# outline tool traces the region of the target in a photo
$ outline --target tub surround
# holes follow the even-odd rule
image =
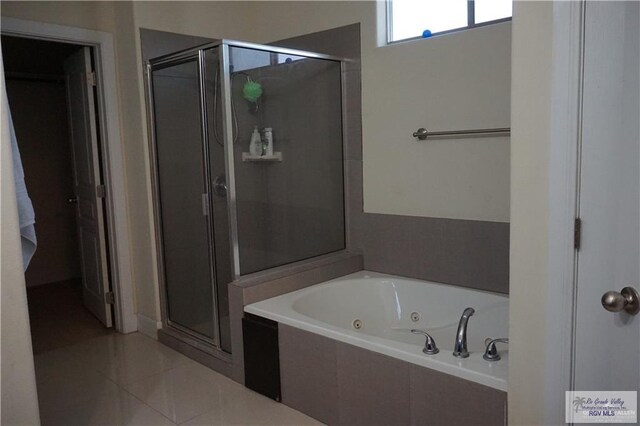
[[[278,325],[282,403],[317,419],[326,424],[337,425],[386,425],[395,424],[418,425],[431,424],[464,425],[506,425],[506,392],[465,380],[427,368],[419,366],[279,323]]]
[[[280,295],[291,292],[359,271],[363,269],[363,256],[357,253],[339,252],[307,261],[275,268],[269,271],[253,274],[240,278],[229,285],[230,313],[232,341],[233,367],[232,378],[239,382],[244,383],[244,366],[242,320],[244,313],[244,306]]]
[[[247,359],[248,377],[257,391],[265,387],[279,390],[275,397],[285,404],[325,423],[335,425],[443,424],[506,425],[507,402],[506,381],[508,350],[501,349],[502,361],[489,362],[482,359],[485,337],[507,334],[508,299],[501,295],[431,283],[427,283],[365,271],[361,271],[332,281],[245,306],[246,317],[260,316],[269,326],[269,332],[261,336],[271,341],[264,345],[273,348],[277,339],[277,347],[268,358],[272,364],[267,370],[279,371],[279,377],[271,376],[267,378],[254,372],[266,369],[262,357]],[[475,307],[476,313],[470,318],[468,340],[471,356],[466,359],[453,358],[452,350],[461,305]],[[440,354],[429,356],[421,352],[423,337],[409,334],[411,328],[427,330],[434,336],[440,348]],[[356,329],[354,319],[361,320],[361,328]]]
[[[485,338],[508,337],[508,298],[497,294],[408,279],[369,271],[360,271],[313,287],[300,290],[246,306],[245,312],[361,348],[444,373],[502,391],[507,390],[508,347],[500,346],[501,360],[490,363],[482,358],[485,348]],[[456,358],[452,354],[459,318],[466,307],[473,307],[476,312],[469,320],[467,338],[470,357],[463,359]],[[427,331],[435,340],[440,350],[437,355],[423,355],[424,337],[410,333],[411,328]],[[417,313],[418,319],[411,317]],[[354,325],[358,320],[360,327]]]
[[[355,240],[352,244],[362,251],[364,259],[364,267],[368,270],[465,287],[509,294],[509,223],[391,215],[366,213],[361,213],[356,220]]]
[[[268,271],[244,276],[230,284],[243,290],[243,301],[245,305],[250,304],[304,288],[359,271],[363,269],[363,259],[361,253],[339,252],[333,254],[325,255],[310,261],[299,262],[295,264],[288,265]]]

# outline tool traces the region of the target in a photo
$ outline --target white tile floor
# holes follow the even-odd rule
[[[138,333],[126,335],[117,334],[100,337],[75,345],[35,355],[36,375],[42,425],[172,425],[176,424],[199,425],[316,425],[320,423],[290,408],[266,398],[195,362],[156,341]]]

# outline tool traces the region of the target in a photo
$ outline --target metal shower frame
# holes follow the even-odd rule
[[[207,200],[208,207],[207,236],[209,244],[210,274],[213,287],[213,314],[217,320],[213,340],[171,321],[168,316],[167,293],[164,266],[164,254],[162,238],[159,179],[157,157],[153,87],[152,80],[153,71],[184,63],[198,61],[198,70],[201,128],[201,138],[203,146],[204,176],[207,196],[212,193],[209,165],[209,139],[206,82],[206,73],[205,52],[211,49],[220,48],[218,61],[221,78],[222,121],[225,162],[227,181],[227,202],[231,267],[234,281],[241,276],[240,269],[235,177],[231,90],[230,48],[235,47],[288,55],[339,62],[341,74],[341,93],[343,162],[346,158],[346,128],[345,65],[347,58],[313,52],[225,39],[223,39],[148,60],[145,65],[145,85],[148,116],[149,147],[153,196],[154,224],[154,234],[156,242],[158,280],[159,278],[162,323],[165,328],[175,329],[189,337],[192,344],[223,360],[230,361],[230,354],[221,349],[216,272],[212,203],[209,196]],[[345,251],[348,245],[347,192],[345,187],[343,202],[345,216],[345,248],[339,251]],[[343,179],[347,177],[343,166]]]

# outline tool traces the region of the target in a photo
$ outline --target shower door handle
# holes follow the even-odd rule
[[[222,197],[226,197],[228,188],[227,187],[226,180],[226,176],[223,174],[215,177],[213,181],[213,191],[217,196]]]
[[[209,198],[208,193],[203,193],[202,196],[202,206],[203,216],[208,216],[209,214]]]

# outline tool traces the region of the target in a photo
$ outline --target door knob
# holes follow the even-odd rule
[[[640,295],[637,290],[631,287],[624,287],[621,292],[611,291],[607,292],[602,296],[601,303],[605,310],[612,312],[619,312],[624,311],[632,315],[637,315],[640,311]]]
[[[76,197],[70,197],[72,198],[68,198],[67,202],[70,204],[77,204],[78,200],[78,198]]]

